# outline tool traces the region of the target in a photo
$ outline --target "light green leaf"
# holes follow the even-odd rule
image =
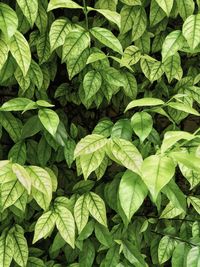
[[[197,115],[195,116],[200,116],[200,113],[193,108],[187,104],[179,102],[169,102],[167,105],[170,107],[180,111],[186,112],[190,114]]]
[[[200,41],[200,14],[195,14],[197,15],[192,15],[188,17],[185,21],[183,25],[182,31],[183,35],[186,39],[188,44],[191,49],[194,49],[199,45]]]
[[[6,102],[0,107],[0,111],[23,111],[26,107],[26,106],[30,104],[34,104],[35,103],[31,100],[27,98],[23,98],[17,97],[19,98],[14,98]]]
[[[174,0],[156,0],[157,3],[163,10],[167,15],[168,16],[169,16],[173,6]]]
[[[195,210],[196,210],[199,215],[200,213],[200,199],[196,197],[192,196],[189,196],[188,198],[188,202],[190,202]]]
[[[91,192],[87,194],[86,199],[87,207],[91,216],[95,219],[101,224],[107,227],[107,224],[106,211],[105,205],[104,201],[95,193]]]
[[[150,115],[146,112],[138,112],[134,114],[131,119],[131,124],[133,129],[135,133],[139,138],[141,143],[143,143],[146,138],[147,138],[151,131],[153,126],[153,121],[151,115]]]
[[[129,221],[130,221],[135,212],[139,209],[143,202],[146,196],[148,191],[146,186],[140,177],[136,174],[131,171],[126,171],[122,177],[120,182],[119,189],[119,197],[121,206]]]
[[[169,83],[171,83],[171,81],[175,78],[177,78],[177,74],[179,71],[179,70],[181,67],[180,57],[178,53],[174,54],[174,55],[169,57],[165,60],[163,64],[164,66],[164,70],[167,77]]]
[[[40,89],[41,89],[41,88],[43,84],[43,74],[41,69],[39,65],[33,60],[31,60],[31,63],[28,74],[29,74],[31,82],[36,85],[37,88]]]
[[[137,95],[137,82],[134,76],[134,75],[127,71],[123,71],[122,74],[124,79],[124,83],[123,88],[125,95],[126,95],[132,99],[135,99]]]
[[[156,0],[151,0],[150,11],[150,25],[153,26],[154,26],[164,19],[166,17],[166,13],[163,10],[159,5]]]
[[[187,267],[195,267],[200,265],[200,248],[197,246],[193,247],[192,247],[188,253],[187,256]]]
[[[107,56],[102,52],[95,52],[91,54],[90,54],[87,60],[87,63],[85,64],[89,64],[103,59],[107,58]]]
[[[77,30],[69,32],[66,37],[63,47],[62,56],[62,62],[66,62],[64,61],[70,62],[70,60],[77,59],[85,49],[89,47],[90,43],[90,36],[88,32],[82,29],[80,29],[78,28]]]
[[[134,21],[134,14],[135,16],[134,8],[135,7],[131,6],[124,5],[122,8],[120,13],[121,17],[121,34],[125,34],[127,32],[132,29]]]
[[[0,70],[1,70],[5,63],[8,57],[9,47],[7,43],[6,39],[3,35],[2,33],[0,36]],[[1,20],[1,17],[0,19]],[[1,21],[0,22],[1,24]]]
[[[142,178],[145,183],[147,186],[152,196],[154,201],[156,201],[158,195],[161,190],[172,178],[175,172],[175,165],[172,159],[166,156],[153,155],[148,157],[147,157],[144,161],[142,165]]]
[[[142,162],[143,160],[141,155],[135,146],[130,142],[126,140],[117,138],[113,138],[109,140],[107,147],[107,151],[106,151],[108,155],[111,159],[124,166],[128,169],[138,174],[139,176],[141,173],[141,168]]]
[[[14,173],[19,181],[24,187],[27,191],[29,195],[31,191],[31,178],[30,178],[28,173],[24,167],[16,163],[13,163],[12,166],[13,173]]]
[[[81,72],[84,68],[86,66],[87,60],[89,56],[90,50],[91,49],[87,48],[81,52],[81,54],[76,53],[73,57],[72,55],[68,61],[67,59],[67,69],[70,81],[76,74],[77,74]]]
[[[172,266],[173,267],[183,267],[185,262],[185,256],[186,258],[188,248],[186,244],[182,242],[180,243],[178,243],[175,248],[173,252],[172,259],[171,258]]]
[[[164,138],[161,147],[161,153],[164,153],[166,151],[179,141],[183,139],[189,141],[195,138],[195,136],[189,133],[182,131],[167,131],[164,136]]]
[[[59,118],[56,112],[50,109],[44,108],[42,109],[40,109],[38,113],[38,116],[41,122],[44,127],[51,135],[55,136],[58,126],[59,122]]]
[[[104,135],[102,136],[109,137],[111,134],[112,128],[114,124],[113,123],[111,120],[107,119],[103,119],[99,122],[98,123],[93,130],[93,132],[91,133],[95,134]]]
[[[87,73],[84,77],[83,82],[83,86],[85,94],[86,101],[87,100],[88,100],[96,94],[99,90],[101,86],[102,82],[102,78],[101,74],[98,71],[92,70],[88,72]]]
[[[86,225],[88,221],[89,216],[89,212],[87,206],[86,197],[88,197],[84,194],[80,197],[79,197],[75,204],[74,209],[74,213],[75,221],[78,229],[79,235],[83,229]]]
[[[116,38],[112,32],[104,28],[97,27],[93,27],[90,31],[93,36],[99,41],[106,46],[119,53],[120,54],[124,53],[123,52],[123,50],[121,44],[117,38]]]
[[[22,71],[24,76],[26,76],[27,73],[31,63],[31,54],[29,45],[27,41],[23,35],[18,31],[17,30],[13,36],[12,36],[10,44],[10,50],[12,55],[15,59],[18,65]]]
[[[39,217],[35,226],[34,236],[33,240],[33,244],[37,242],[39,240],[43,238],[47,238],[50,233],[51,233],[54,228],[56,221],[57,215],[51,211],[47,211],[49,212],[45,212],[42,216]]]
[[[52,23],[49,34],[50,41],[51,51],[53,51],[58,47],[64,44],[67,34],[74,29],[74,26],[68,21],[70,20],[64,19],[57,19]]]
[[[104,158],[105,154],[105,153],[104,149],[100,149],[90,154],[80,156],[80,163],[82,170],[85,181],[86,180],[92,172],[98,168],[102,162]]]
[[[170,219],[178,216],[184,213],[183,209],[179,207],[178,209],[171,201],[166,205],[166,206],[162,212],[160,216],[160,218],[165,219]]]
[[[73,9],[82,8],[80,9],[84,8],[82,7],[78,4],[75,2],[71,0],[50,0],[50,2],[49,2],[47,11],[49,11],[60,8],[73,8],[71,9],[75,8]]]
[[[132,46],[128,46],[124,51],[123,57],[122,59],[122,63],[124,62],[126,64],[130,65],[130,66],[135,64],[140,60],[141,56],[141,52],[139,48],[137,46],[131,45]]]
[[[20,266],[22,267],[26,267],[27,266],[28,254],[28,245],[25,237],[24,236],[24,231],[22,227],[18,225],[14,225],[16,226],[9,232],[13,233],[11,234],[13,242],[14,250],[13,258],[16,263]],[[14,230],[13,232],[11,231]]]
[[[0,238],[0,261],[3,267],[10,267],[11,262],[13,257],[14,251],[14,246],[12,238],[10,234],[5,234],[7,233],[3,232]]]
[[[162,264],[168,260],[171,256],[174,249],[174,240],[168,236],[164,236],[160,241],[159,243],[158,250],[158,255],[159,263]]]
[[[114,11],[112,11],[108,9],[93,9],[96,11],[101,14],[107,19],[112,22],[115,23],[118,27],[120,30],[121,22],[121,18],[120,14]]]
[[[17,0],[17,3],[22,11],[24,15],[27,19],[31,26],[32,28],[33,26],[35,21],[38,13],[38,1],[36,0],[32,0],[28,2],[29,1],[23,0]]]
[[[124,4],[132,6],[137,5],[141,5],[141,0],[120,0],[120,2],[124,3]]]
[[[75,247],[75,224],[74,219],[72,214],[66,207],[58,205],[56,205],[55,210],[57,215],[56,222],[56,226],[60,234],[65,241],[73,248]]]
[[[169,155],[175,160],[179,163],[183,164],[183,165],[192,170],[195,172],[200,172],[200,158],[196,156],[191,153],[185,152],[186,151],[181,151],[179,152],[171,152]]]
[[[188,17],[193,14],[195,6],[195,4],[193,0],[176,0],[176,3],[178,7],[178,11],[183,20],[185,21],[187,17]]]
[[[180,30],[177,30],[173,31],[167,35],[162,46],[162,58],[163,62],[169,57],[175,55],[176,52],[181,49],[184,45],[184,38],[181,31]]]
[[[49,35],[47,32],[42,33],[44,34],[40,34],[40,35],[37,39],[36,45],[38,57],[39,57],[39,63],[41,64],[47,62],[51,54],[50,48],[50,44]]]
[[[1,194],[0,192],[1,200],[1,205],[3,209],[4,210],[14,204],[18,199],[24,192],[25,189],[24,188],[21,184],[16,178],[15,180],[11,180],[3,183],[1,186]]]
[[[146,77],[152,82],[159,79],[163,75],[164,71],[164,69],[162,63],[163,62],[158,61],[154,61],[156,62],[152,63],[150,71],[150,73],[149,77]]]
[[[14,10],[9,6],[8,5],[1,2],[0,5],[0,28],[4,34],[10,38],[14,35],[17,30],[18,26],[18,18]]]
[[[151,106],[155,106],[162,105],[165,103],[160,99],[156,98],[152,98],[148,97],[150,98],[144,98],[131,101],[128,105],[125,110],[125,112],[135,107]]]
[[[132,31],[132,41],[134,41],[138,39],[142,36],[146,29],[147,23],[147,18],[146,13],[144,7],[140,6],[136,6],[134,9],[134,17]]]
[[[199,171],[195,171],[191,169],[180,163],[178,164],[181,172],[183,176],[187,179],[190,184],[190,190],[192,189],[199,184],[200,180],[200,176]]]
[[[36,191],[43,193],[45,196],[47,204],[48,203],[50,203],[52,196],[52,183],[51,178],[46,170],[40,167],[36,166],[27,166],[26,169],[31,179],[32,187],[33,187],[37,190]]]
[[[76,158],[82,155],[90,154],[102,148],[106,145],[107,141],[107,140],[103,135],[95,134],[90,134],[92,135],[88,135],[80,140],[75,149],[74,153],[74,157]]]

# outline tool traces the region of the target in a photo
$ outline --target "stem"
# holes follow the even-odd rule
[[[84,9],[83,9],[85,16],[86,24],[86,28],[88,31],[88,25],[89,27],[88,20],[88,12],[86,2],[86,0],[83,0]]]

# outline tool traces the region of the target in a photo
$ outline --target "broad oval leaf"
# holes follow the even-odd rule
[[[144,160],[144,161],[142,165],[142,178],[149,190],[152,196],[154,201],[156,201],[158,195],[161,190],[172,178],[175,172],[175,165],[172,159],[166,156],[153,155],[148,157]]]
[[[55,136],[59,123],[59,118],[56,112],[50,109],[44,108],[42,109],[40,109],[38,113],[38,116],[41,122],[44,127],[51,135]]]
[[[38,1],[36,0],[32,0],[29,2],[25,0],[17,0],[17,3],[22,11],[24,15],[27,19],[31,26],[32,28],[33,26],[35,21],[37,17],[38,11]]]
[[[152,98],[148,97],[150,98],[144,98],[131,101],[128,105],[125,110],[125,112],[135,107],[152,106],[164,105],[164,102],[160,99],[156,98]]]
[[[129,221],[130,221],[135,212],[139,209],[143,202],[146,196],[148,191],[146,186],[142,180],[141,177],[131,171],[127,170],[124,174],[121,179],[119,186],[119,197],[121,206],[127,217]]]
[[[188,17],[185,21],[183,25],[182,32],[183,32],[183,36],[185,37],[190,48],[194,50],[199,44],[200,42],[200,14],[195,14],[197,15],[192,15]]]
[[[102,78],[101,74],[98,71],[92,70],[88,72],[84,77],[83,83],[83,87],[85,92],[85,96],[86,100],[88,100],[96,94],[99,90],[101,86],[102,82]]]
[[[123,52],[123,50],[121,44],[117,38],[116,38],[112,32],[104,28],[96,27],[95,27],[90,30],[90,31],[93,36],[99,41],[106,46],[119,53],[120,54],[124,53]]]
[[[78,4],[75,2],[71,0],[50,0],[49,4],[48,5],[48,10],[46,11],[49,11],[60,8],[73,8],[71,9],[76,8],[74,9],[81,8],[81,9],[84,7],[82,7]]]
[[[107,224],[106,211],[105,205],[104,201],[95,193],[91,192],[87,194],[86,199],[87,207],[91,216],[95,219],[101,224],[107,227]]]
[[[168,260],[171,256],[174,249],[174,241],[171,237],[167,236],[165,236],[160,240],[158,248],[158,255],[159,263],[162,264]]]
[[[18,26],[18,18],[14,10],[9,6],[8,5],[1,2],[0,5],[0,28],[4,34],[10,38],[11,37],[16,33]]]
[[[30,66],[31,60],[31,54],[29,45],[27,41],[23,35],[18,31],[17,30],[13,36],[12,36],[10,44],[10,50],[12,55],[15,59],[20,68],[23,73],[23,74],[25,77],[27,73]]]
[[[156,0],[157,3],[163,10],[167,15],[168,16],[169,16],[173,6],[174,0]]]

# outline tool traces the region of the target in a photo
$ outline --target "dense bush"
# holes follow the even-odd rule
[[[0,266],[57,267],[63,266],[78,267],[134,267],[157,266],[188,267],[200,266],[200,193],[198,185],[200,181],[200,138],[199,131],[200,77],[200,25],[200,0],[78,0],[29,0],[6,0],[0,2],[0,94],[1,98],[0,117],[1,140],[0,149]]]

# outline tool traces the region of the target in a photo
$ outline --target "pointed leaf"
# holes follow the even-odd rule
[[[38,113],[38,116],[45,129],[52,135],[54,136],[56,133],[58,126],[59,122],[59,118],[56,112],[50,109],[44,108],[42,109],[40,109]]]

